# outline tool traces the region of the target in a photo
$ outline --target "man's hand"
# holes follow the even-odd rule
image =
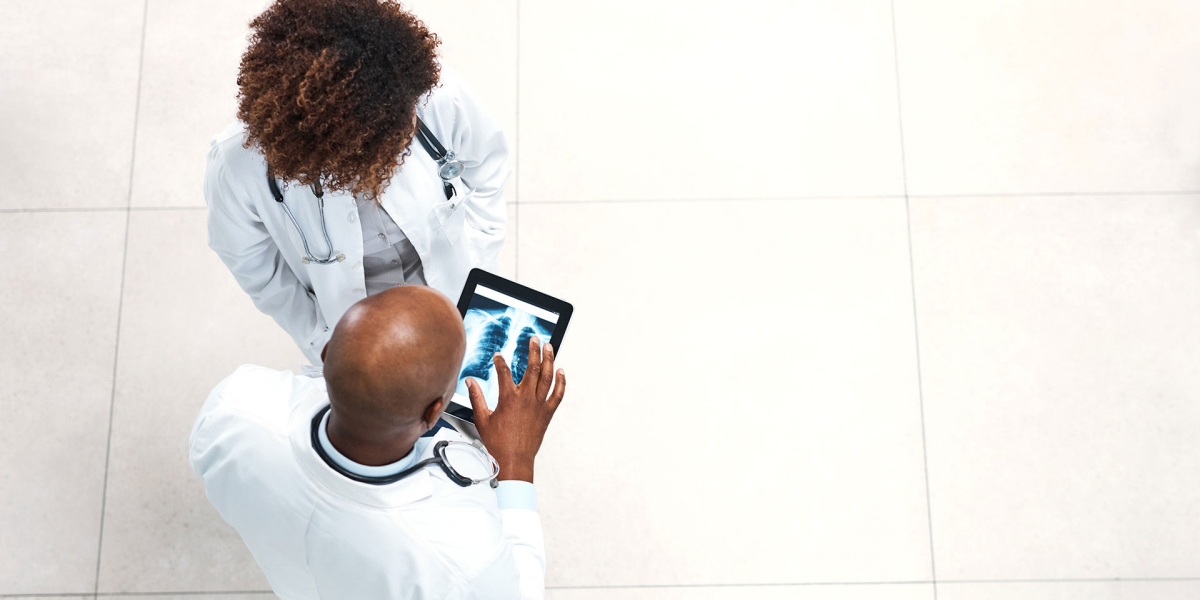
[[[488,409],[484,395],[478,383],[469,377],[466,382],[477,428],[482,442],[501,468],[497,479],[533,482],[534,460],[553,415],[563,398],[565,390],[565,373],[560,369],[555,373],[553,347],[547,343],[543,352],[536,337],[530,341],[528,366],[519,385],[514,383],[510,369],[500,354],[495,354],[493,358],[498,378],[499,397],[495,411]]]

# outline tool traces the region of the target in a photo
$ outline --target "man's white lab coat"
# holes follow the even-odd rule
[[[324,191],[325,219],[335,255],[344,253],[345,259],[331,264],[303,263],[306,254],[298,231],[268,189],[265,158],[256,146],[244,147],[247,136],[244,124],[238,121],[213,138],[207,165],[204,190],[208,209],[208,241],[261,312],[271,316],[292,337],[314,366],[321,364],[320,354],[341,316],[354,303],[366,297],[363,258],[362,230],[354,197],[344,192]],[[453,180],[458,194],[447,201],[434,159],[414,140],[407,155],[380,198],[382,207],[416,248],[427,284],[457,301],[471,268],[495,269],[505,235],[506,213],[502,190],[510,173],[505,133],[477,100],[468,85],[451,70],[443,66],[440,84],[417,104],[420,117],[448,151],[453,151],[465,167],[460,179]],[[315,257],[324,258],[328,255],[317,200],[311,188],[294,183],[280,189]]]
[[[334,471],[312,449],[312,418],[329,402],[323,380],[246,365],[218,385],[204,404],[191,434],[190,459],[194,470],[204,481],[207,495],[224,519],[236,529],[267,577],[274,592],[283,600],[497,599],[542,598],[544,594],[544,548],[539,516],[535,510],[498,509],[496,492],[485,483],[463,488],[450,481],[441,470],[432,465],[398,482],[381,486],[355,482]],[[435,439],[463,439],[454,431],[442,428]]]

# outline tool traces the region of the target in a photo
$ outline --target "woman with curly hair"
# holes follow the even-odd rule
[[[214,138],[208,157],[205,191],[210,244],[260,310],[274,318],[317,366],[334,324],[357,300],[398,285],[423,283],[456,299],[471,267],[494,268],[504,238],[506,215],[502,189],[509,173],[505,135],[462,80],[439,64],[436,51],[439,41],[418,19],[391,0],[279,0],[251,22],[252,35],[239,69],[238,120]]]

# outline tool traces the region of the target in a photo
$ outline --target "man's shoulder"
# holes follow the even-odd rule
[[[278,391],[284,386],[293,386],[306,379],[311,381],[315,379],[298,376],[291,371],[280,370],[252,364],[246,364],[241,366],[223,380],[217,387],[225,387],[226,393],[261,392],[274,390]]]
[[[300,376],[288,371],[282,371],[255,365],[244,365],[227,377],[212,390],[202,409],[197,421],[197,429],[207,420],[219,415],[224,418],[253,421],[278,433],[285,434],[288,420],[294,405],[307,391],[324,392],[323,380]]]

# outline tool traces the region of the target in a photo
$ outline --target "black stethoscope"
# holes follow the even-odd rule
[[[319,258],[312,254],[305,234],[284,200],[283,195],[273,174],[268,166],[266,175],[269,189],[276,202],[280,204],[299,234],[304,248],[305,255],[302,259],[303,264],[329,264],[345,261],[345,255],[334,250],[327,228],[323,202],[323,190],[318,181],[310,186],[318,201],[320,219],[322,231],[328,250],[326,258]],[[422,146],[438,165],[438,174],[442,181],[446,199],[449,200],[456,195],[456,190],[450,180],[460,176],[464,169],[464,163],[456,157],[454,151],[448,151],[418,117],[417,121],[418,129],[416,136]]]

